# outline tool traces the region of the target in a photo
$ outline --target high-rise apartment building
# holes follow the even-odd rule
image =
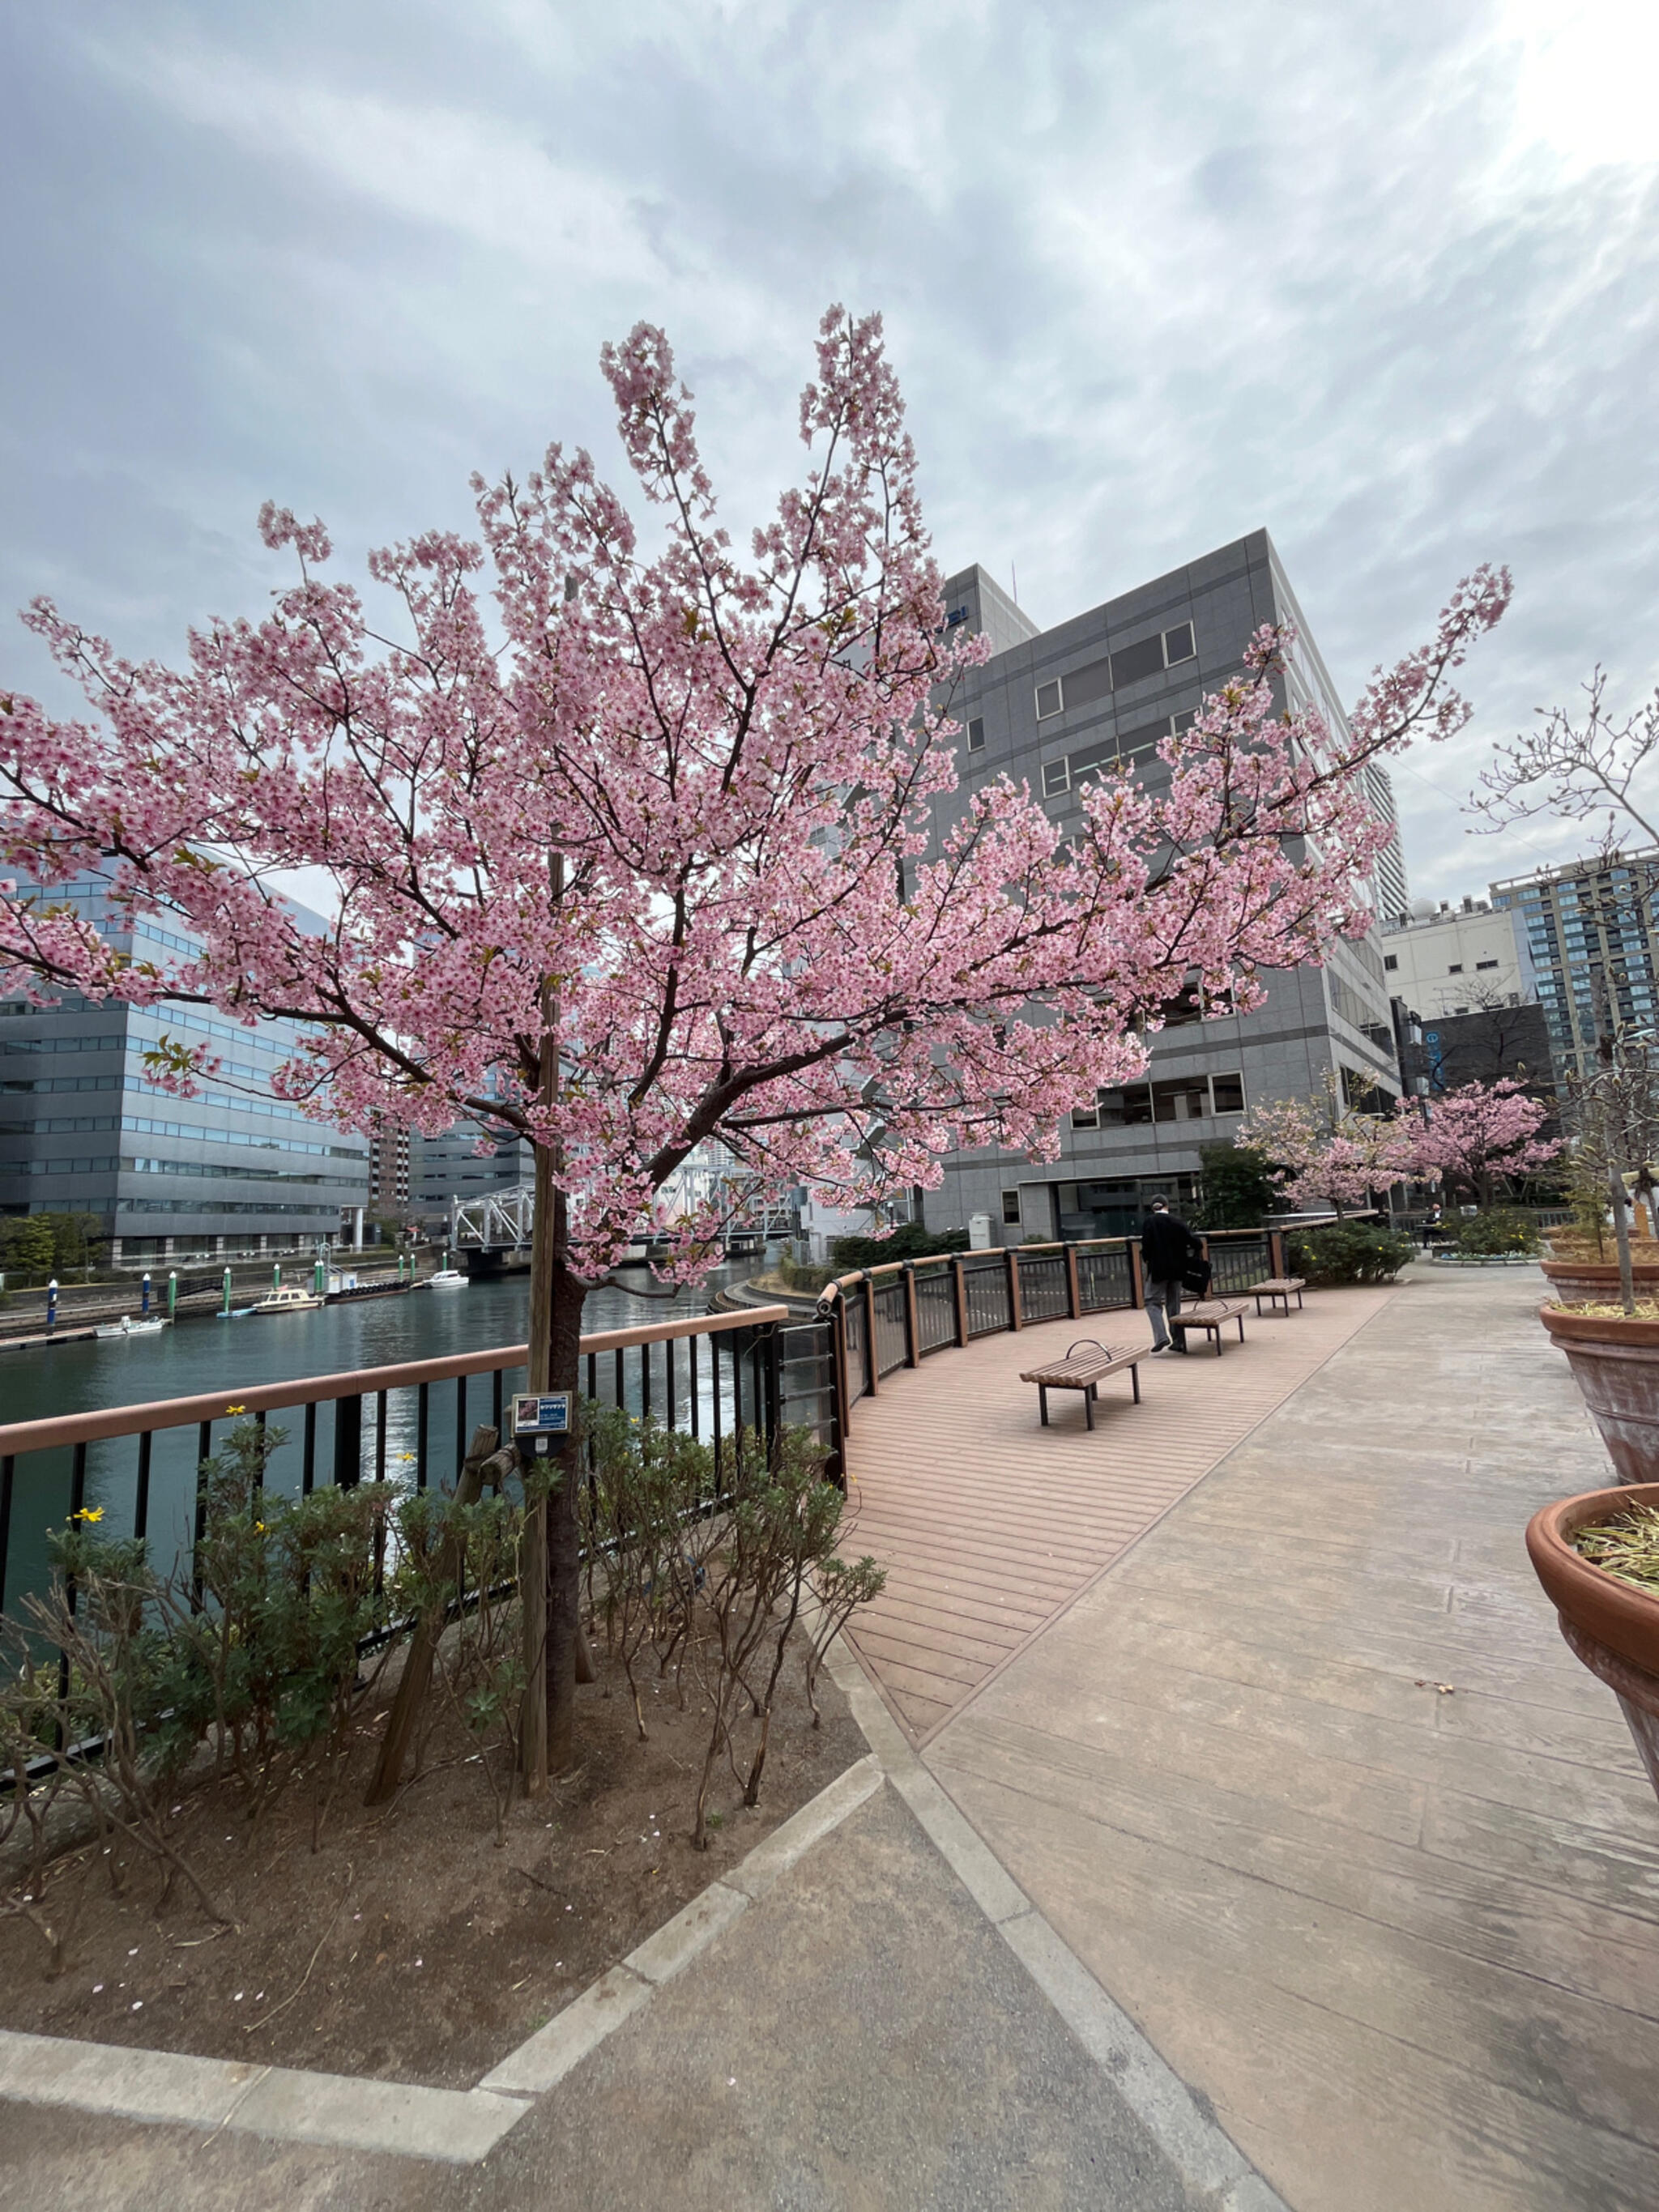
[[[368,1211],[377,1224],[403,1226],[410,1220],[411,1158],[410,1133],[406,1127],[387,1121],[379,1121],[370,1135],[368,1158]]]
[[[939,803],[938,827],[946,829],[984,778],[1004,773],[1027,782],[1062,830],[1079,817],[1079,788],[1120,762],[1152,788],[1169,775],[1155,748],[1195,714],[1205,695],[1239,672],[1246,641],[1266,622],[1292,624],[1298,634],[1283,684],[1291,705],[1316,706],[1340,734],[1346,725],[1334,687],[1267,532],[1260,530],[1047,630],[1041,630],[981,568],[954,575],[946,585],[947,620],[989,635],[995,650],[986,665],[968,673],[951,708],[960,721],[957,792]],[[952,1157],[941,1189],[926,1198],[928,1223],[945,1229],[988,1213],[1005,1243],[1036,1235],[1117,1233],[1138,1219],[1150,1194],[1191,1198],[1203,1143],[1227,1141],[1253,1104],[1317,1093],[1332,1070],[1348,1097],[1390,1105],[1401,1084],[1383,960],[1376,935],[1333,945],[1327,965],[1267,974],[1265,1004],[1254,1013],[1206,1022],[1179,1012],[1153,1039],[1146,1080],[1079,1103],[1061,1134],[1061,1158],[1048,1165],[990,1150]],[[1377,911],[1402,912],[1407,888],[1396,838],[1376,873]],[[1392,823],[1393,794],[1381,767],[1366,771],[1370,803]]]
[[[1659,976],[1659,849],[1630,854],[1613,854],[1504,879],[1491,885],[1493,905],[1518,915],[1550,1032],[1558,1071],[1578,1071],[1593,1054],[1599,1028],[1639,1033],[1652,1032],[1656,1024],[1656,978]]]
[[[70,997],[44,1010],[15,999],[0,1003],[0,1213],[71,1212],[95,1217],[114,1262],[312,1247],[356,1235],[368,1194],[368,1149],[365,1140],[313,1121],[271,1092],[271,1075],[295,1051],[299,1032],[289,1022],[262,1021],[244,1028],[207,1007],[137,1007]],[[43,894],[54,904],[74,907],[132,957],[193,951],[198,945],[182,922],[152,917],[127,930],[106,902],[100,880],[88,876]],[[165,1036],[207,1047],[218,1065],[191,1099],[167,1095],[146,1079],[144,1055]]]

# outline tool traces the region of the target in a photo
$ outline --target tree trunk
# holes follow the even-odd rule
[[[1626,1211],[1626,1198],[1622,1176],[1615,1166],[1608,1173],[1620,1280],[1621,1299],[1626,1315],[1634,1315],[1635,1304],[1628,1221]]]
[[[553,1775],[567,1771],[574,1761],[574,1692],[580,1675],[592,1680],[592,1669],[580,1665],[585,1655],[580,1614],[580,1546],[576,1501],[580,1448],[574,1438],[566,1438],[557,1455],[560,1479],[546,1505],[546,1632],[544,1679],[548,1769]],[[550,1389],[570,1391],[574,1407],[578,1395],[581,1316],[586,1286],[571,1273],[562,1257],[565,1202],[562,1194],[554,1200],[557,1228],[546,1341]]]

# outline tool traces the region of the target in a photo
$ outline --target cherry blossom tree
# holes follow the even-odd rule
[[[1368,1206],[1374,1194],[1416,1173],[1417,1143],[1414,1126],[1405,1120],[1357,1109],[1344,1102],[1336,1073],[1328,1070],[1320,1092],[1313,1097],[1270,1102],[1254,1109],[1234,1140],[1260,1152],[1273,1163],[1286,1197],[1298,1208],[1328,1201],[1340,1218],[1348,1208]]]
[[[1428,1123],[1419,1121],[1410,1104],[1402,1108],[1402,1119],[1410,1116],[1413,1133],[1414,1173],[1419,1179],[1437,1176],[1449,1184],[1468,1188],[1480,1205],[1490,1205],[1498,1181],[1529,1172],[1558,1157],[1561,1142],[1540,1139],[1538,1134],[1551,1110],[1512,1079],[1503,1079],[1491,1085],[1472,1082],[1432,1099]]]
[[[952,684],[989,646],[949,631],[916,493],[915,459],[879,325],[830,311],[799,417],[808,465],[741,556],[723,528],[666,338],[646,325],[601,357],[648,531],[581,453],[555,447],[525,480],[475,481],[480,542],[436,531],[370,557],[367,591],[327,579],[327,532],[268,506],[261,530],[298,568],[264,621],[223,620],[192,634],[182,667],[131,664],[42,600],[25,617],[86,694],[90,716],[64,723],[21,696],[0,700],[0,860],[27,886],[0,898],[0,965],[36,991],[292,1018],[306,1033],[277,1087],[319,1118],[363,1130],[379,1115],[435,1132],[463,1115],[533,1146],[538,1196],[530,1319],[532,1387],[575,1389],[582,1300],[645,1226],[666,1236],[665,1276],[691,1281],[720,1251],[720,1210],[674,1213],[663,1196],[694,1146],[718,1138],[739,1167],[729,1205],[802,1183],[849,1207],[939,1178],[942,1153],[993,1143],[1053,1158],[1065,1110],[1145,1071],[1136,1024],[1194,983],[1216,1013],[1258,1005],[1260,970],[1316,960],[1333,935],[1368,927],[1368,872],[1388,834],[1366,807],[1360,770],[1413,735],[1448,736],[1468,714],[1448,678],[1508,601],[1508,574],[1482,568],[1455,592],[1431,642],[1370,684],[1345,732],[1280,706],[1287,634],[1264,628],[1189,731],[1162,745],[1168,786],[1154,793],[1121,773],[1095,784],[1064,841],[1026,787],[993,781],[941,836],[934,806],[956,787]],[[544,1655],[550,1759],[568,1764],[578,1623],[575,1514],[567,1484],[548,1509],[545,1636],[539,1554],[526,1562],[527,1638]],[[99,870],[118,915],[178,914],[201,936],[202,951],[148,962],[52,900],[52,886]],[[332,886],[325,930],[302,929],[281,895],[296,869]],[[214,1068],[206,1051],[172,1045],[160,1079],[182,1092]],[[543,1771],[536,1717],[526,1714],[532,1786]]]

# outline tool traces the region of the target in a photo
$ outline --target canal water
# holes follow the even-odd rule
[[[0,1351],[0,1422],[9,1423],[220,1391],[230,1406],[242,1389],[318,1376],[400,1364],[523,1343],[527,1331],[528,1277],[522,1273],[449,1291],[430,1289],[276,1316],[184,1319],[156,1338],[81,1340],[27,1352]],[[15,1613],[21,1595],[45,1583],[47,1526],[62,1524],[70,1504],[71,1456],[67,1449],[16,1460],[3,1603]],[[154,1441],[149,1522],[153,1557],[164,1558],[187,1540],[195,1492],[196,1431],[158,1431]],[[631,1327],[706,1310],[715,1288],[762,1271],[766,1262],[755,1257],[727,1266],[674,1298],[636,1297],[610,1285],[590,1293],[584,1309],[585,1333]],[[86,1498],[106,1534],[131,1533],[137,1494],[137,1442],[119,1438],[88,1448]],[[432,1385],[428,1407],[432,1480],[448,1475],[457,1430],[468,1420],[491,1417],[488,1375],[464,1406],[453,1382]],[[407,1479],[416,1437],[416,1393],[395,1393],[388,1407],[385,1463],[392,1480]],[[269,1416],[289,1437],[270,1466],[271,1487],[292,1492],[301,1486],[302,1413]],[[318,1409],[317,1480],[331,1479],[333,1409]],[[372,1399],[364,1407],[365,1448],[374,1453]]]

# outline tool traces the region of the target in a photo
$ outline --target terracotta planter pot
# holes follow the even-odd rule
[[[1583,1398],[1600,1431],[1621,1485],[1659,1481],[1659,1320],[1583,1314],[1545,1305],[1540,1316],[1553,1342],[1565,1353]]]
[[[1659,1507],[1659,1483],[1589,1492],[1547,1505],[1534,1515],[1526,1531],[1527,1548],[1544,1589],[1557,1609],[1563,1636],[1577,1657],[1616,1693],[1657,1796],[1659,1792],[1659,1595],[1650,1595],[1598,1568],[1575,1551],[1570,1539],[1577,1530],[1613,1516],[1636,1503]]]
[[[1558,1300],[1564,1305],[1616,1302],[1622,1297],[1618,1265],[1573,1259],[1545,1259],[1540,1264]],[[1638,1298],[1659,1297],[1659,1259],[1638,1258],[1632,1255],[1632,1279]]]

